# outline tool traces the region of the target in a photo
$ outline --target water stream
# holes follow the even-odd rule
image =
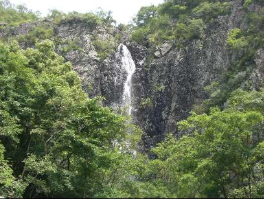
[[[120,53],[121,51],[122,53],[122,57],[121,62],[122,60],[122,65],[126,71],[127,72],[127,76],[126,80],[124,84],[124,89],[122,99],[122,106],[128,109],[128,115],[131,115],[132,109],[132,76],[135,71],[135,64],[133,60],[130,52],[126,46],[122,44],[120,44],[118,48]]]
[[[126,46],[122,44],[120,44],[118,48],[118,49],[122,56],[121,59],[122,68],[127,72],[127,77],[125,82],[124,85],[122,97],[122,105],[121,105],[126,111],[129,116],[131,116],[132,112],[132,77],[134,73],[136,68],[130,52]],[[137,153],[135,150],[131,150],[131,152],[133,155],[135,157]],[[129,146],[130,146],[130,143],[129,142],[125,143]],[[129,129],[127,134],[131,134]],[[134,179],[132,176],[131,179]]]

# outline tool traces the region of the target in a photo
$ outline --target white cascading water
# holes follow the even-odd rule
[[[122,63],[122,67],[126,70],[127,74],[127,76],[126,80],[124,84],[124,87],[122,99],[122,106],[126,109],[128,109],[127,112],[130,117],[132,110],[132,76],[134,73],[136,68],[135,64],[133,60],[130,52],[126,46],[122,44],[120,44],[118,48],[119,52],[122,54],[121,61]],[[131,150],[131,152],[133,155],[135,157],[137,153],[135,150]],[[130,146],[130,144],[128,141],[127,145]],[[134,179],[133,175],[130,179]],[[127,133],[130,134],[130,131]]]
[[[121,53],[122,51],[122,65],[126,71],[127,73],[127,78],[125,83],[124,86],[123,96],[122,97],[123,101],[122,103],[124,107],[128,107],[128,114],[131,115],[132,107],[132,96],[131,92],[132,84],[132,76],[134,73],[136,68],[130,52],[126,46],[122,44],[120,44],[118,48]]]

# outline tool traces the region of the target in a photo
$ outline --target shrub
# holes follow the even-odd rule
[[[80,43],[81,41],[76,39],[75,40],[71,41],[73,40],[68,40],[66,44],[62,49],[62,52],[65,53],[66,53],[72,50],[74,51],[77,50],[82,51],[81,46],[80,48]]]
[[[131,35],[131,39],[136,42],[138,43],[145,44],[147,40],[146,41],[148,33],[148,28],[142,27],[144,28],[139,28],[133,31]]]
[[[153,4],[152,6],[144,7],[141,8],[137,15],[134,19],[134,23],[138,26],[140,27],[150,22],[157,14],[157,9]]]
[[[7,0],[3,1],[0,1],[0,22],[5,23],[7,23],[7,26],[16,26],[20,24],[25,22],[36,21],[39,19],[39,13],[36,13],[26,8],[25,6],[21,5],[16,6],[12,4]]]
[[[246,39],[243,35],[242,31],[240,29],[236,28],[236,29],[231,30],[229,34],[228,35],[227,42],[228,46],[232,49],[236,49],[238,50],[243,48],[249,45],[248,44],[248,43]]]
[[[65,14],[55,9],[54,9],[52,10],[51,10],[47,17],[48,20],[52,20],[55,24],[59,24],[62,19],[66,16]]]
[[[194,13],[196,17],[200,17],[207,21],[211,20],[211,19],[215,18],[220,15],[224,15],[228,14],[230,6],[231,5],[227,2],[214,2],[216,3],[208,2],[203,2],[197,7],[193,10]]]
[[[31,30],[28,34],[24,35],[20,35],[18,38],[19,42],[24,42],[28,45],[30,46],[35,45],[36,42],[41,41],[46,39],[50,39],[54,36],[54,32],[53,28],[50,28],[45,25],[35,27],[32,31]]]
[[[140,107],[142,108],[146,108],[154,106],[153,105],[152,100],[149,98],[143,98],[142,100],[141,98]]]
[[[163,85],[155,85],[154,90],[157,92],[164,92],[165,88],[166,87],[162,84]]]
[[[175,35],[176,39],[186,39],[184,40],[196,39],[200,38],[203,32],[204,24],[202,20],[200,19],[193,19],[189,21],[187,25],[183,23],[180,23],[176,24],[174,32],[175,32]]]
[[[110,53],[114,52],[115,46],[113,43],[114,42],[109,41],[105,41],[97,39],[93,41],[93,44],[97,52],[100,59],[100,61],[102,61],[109,56]]]

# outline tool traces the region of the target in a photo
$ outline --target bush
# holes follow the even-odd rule
[[[264,4],[264,0],[245,0],[244,5],[245,9],[247,7],[254,2],[255,2],[261,5],[262,7]]]
[[[62,19],[66,16],[65,14],[55,9],[54,9],[52,10],[51,10],[47,17],[47,19],[52,21],[56,24],[59,24]]]
[[[243,35],[242,31],[240,29],[236,28],[236,29],[231,30],[228,35],[227,42],[228,46],[232,49],[234,49],[239,50],[248,46],[248,43],[246,39]]]
[[[171,18],[175,18],[182,14],[184,14],[186,12],[187,8],[185,5],[173,5],[173,3],[169,1],[165,3],[160,6],[159,13],[163,15],[168,14]]]
[[[21,5],[16,6],[12,4],[7,0],[3,1],[0,1],[0,22],[2,23],[6,23],[8,27],[9,26],[16,26],[22,23],[39,20],[39,13],[36,13],[26,8],[25,6]]]
[[[157,92],[164,92],[165,88],[166,87],[162,84],[160,85],[155,85],[154,90]]]
[[[157,14],[157,9],[153,4],[152,6],[144,7],[141,8],[137,15],[134,19],[135,20],[133,20],[135,24],[139,27],[140,27],[150,22]]]
[[[148,32],[149,34],[148,28],[142,27],[144,28],[139,28],[133,31],[131,35],[131,39],[136,42],[141,44],[145,44],[147,42],[147,38]]]
[[[216,3],[208,2],[203,2],[197,7],[193,10],[194,13],[196,17],[199,17],[207,21],[208,21],[215,18],[220,15],[224,15],[228,14],[230,6],[231,5],[227,2],[214,2]]]
[[[67,44],[62,48],[62,52],[65,53],[66,53],[72,50],[74,51],[77,50],[82,51],[81,47],[80,46],[80,42],[82,42],[76,39],[75,40],[71,41],[73,40],[69,40],[65,43]]]
[[[34,29],[27,34],[26,35],[22,35],[18,36],[19,43],[20,42],[25,42],[28,46],[32,46],[35,45],[36,42],[41,41],[46,39],[50,39],[54,36],[54,32],[53,28],[47,27],[44,23],[43,25],[35,27],[34,28]]]
[[[204,26],[204,22],[200,19],[193,19],[189,21],[187,25],[183,23],[180,23],[176,24],[174,31],[174,33],[177,40],[182,39],[186,40],[195,39],[199,39],[201,36],[203,32]]]
[[[109,41],[105,41],[97,39],[93,41],[93,44],[97,52],[100,59],[100,61],[102,61],[109,56],[110,53],[114,52],[115,46],[113,42]]]
[[[149,98],[147,98],[143,99],[145,98],[141,99],[140,106],[142,108],[146,108],[154,106],[153,105],[152,100]]]

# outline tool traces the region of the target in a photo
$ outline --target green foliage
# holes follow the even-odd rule
[[[244,3],[244,7],[248,7],[250,5],[255,2],[256,3],[261,4],[259,5],[264,5],[264,0],[245,0]]]
[[[46,19],[52,21],[56,24],[68,22],[77,21],[81,21],[84,23],[93,30],[98,26],[104,24],[105,26],[109,26],[114,23],[116,23],[112,16],[112,14],[109,10],[109,12],[106,12],[101,9],[100,8],[97,12],[93,13],[92,12],[88,13],[80,13],[76,12],[64,13],[57,10],[51,10]]]
[[[264,102],[260,99],[264,93],[250,94],[244,91],[237,91],[229,100],[229,105],[227,109],[222,111],[214,107],[209,114],[204,114],[198,115],[194,113],[188,119],[178,123],[179,127],[186,135],[178,140],[171,134],[165,140],[151,151],[156,157],[155,159],[148,161],[146,168],[140,176],[139,180],[144,180],[146,185],[150,184],[156,187],[157,192],[161,189],[164,192],[157,197],[185,198],[263,198],[263,169],[263,155],[264,151],[263,142],[263,111],[260,109]],[[243,93],[245,98],[241,100]],[[155,197],[150,194],[150,197]]]
[[[35,13],[25,7],[26,6],[20,5],[16,6],[12,4],[7,0],[1,0],[0,3],[0,23],[6,23],[8,27],[9,26],[16,26],[22,23],[33,21],[35,21],[39,19],[39,14],[37,13]]]
[[[144,28],[145,27],[141,28],[138,28],[132,32],[134,33],[131,34],[131,38],[132,40],[137,42],[141,44],[145,44],[146,43],[146,39],[148,38],[146,38],[149,32],[148,33],[148,28]]]
[[[9,46],[0,43],[0,195],[9,198],[182,198],[264,198],[264,160],[263,121],[264,101],[263,90],[249,91],[238,89],[244,80],[251,74],[256,51],[263,46],[263,11],[251,12],[247,10],[252,2],[264,2],[261,0],[247,0],[244,5],[247,15],[245,21],[248,28],[230,30],[227,40],[228,49],[240,53],[240,59],[233,64],[220,82],[214,82],[205,88],[209,95],[209,99],[195,109],[189,118],[178,123],[179,135],[185,135],[177,139],[170,133],[164,141],[152,148],[149,158],[138,151],[142,132],[124,117],[112,113],[110,109],[101,106],[98,99],[89,99],[82,90],[80,79],[71,68],[71,64],[64,62],[63,58],[55,53],[55,44],[50,39],[56,40],[53,29],[45,25],[36,27],[26,35],[20,37],[19,41],[35,47],[22,50],[16,41],[11,41]],[[173,41],[175,46],[181,47],[188,41],[201,38],[204,33],[205,23],[211,23],[220,15],[226,15],[229,11],[229,3],[209,0],[169,0],[158,6],[143,7],[134,20],[135,26],[131,38],[136,41],[149,47],[150,52],[165,41]],[[74,12],[66,14],[54,9],[47,18],[55,23],[83,22],[93,30],[100,25],[107,27],[115,22],[110,13],[100,10],[96,13],[82,14]],[[0,1],[0,20],[15,25],[27,21],[37,20],[36,15],[22,7],[16,8]],[[103,40],[94,36],[93,43],[101,61],[113,52],[121,36],[117,34],[115,38]],[[61,43],[63,53],[73,50],[80,50],[80,40],[71,40]],[[140,108],[153,108],[152,98],[141,99]],[[166,89],[162,84],[154,87],[155,92],[162,92]],[[88,90],[94,89],[88,84]],[[150,54],[147,59],[152,60]]]
[[[63,58],[54,52],[54,43],[46,40],[36,44],[36,49],[21,50],[15,42],[10,47],[0,44],[0,86],[1,90],[0,97],[0,131],[0,141],[4,144],[6,151],[4,160],[2,146],[1,147],[1,185],[4,197],[25,197],[29,198],[44,197],[63,197],[84,198],[101,196],[109,191],[111,184],[121,184],[124,179],[112,178],[118,175],[125,178],[130,175],[123,169],[117,171],[124,163],[132,158],[132,149],[135,149],[140,138],[140,132],[133,126],[127,123],[123,117],[113,114],[110,109],[100,106],[97,99],[88,99],[86,94],[82,91],[80,81],[76,73],[72,71],[70,64],[64,62]],[[10,160],[12,164],[12,170],[6,161]],[[131,132],[130,136],[126,136],[127,132]],[[13,191],[18,190],[18,195]]]
[[[264,20],[263,9],[255,11],[248,11],[246,15],[245,20],[247,26],[241,29],[237,28],[230,30],[227,37],[227,44],[231,53],[237,55],[237,59],[234,59],[233,62],[226,72],[222,76],[220,81],[208,86],[209,91],[205,91],[209,94],[209,99],[205,100],[201,106],[196,107],[196,111],[199,111],[200,113],[209,111],[209,108],[213,106],[223,106],[233,92],[240,88],[243,88],[247,90],[253,90],[252,84],[249,81],[249,77],[253,74],[256,69],[256,65],[255,60],[257,52],[260,48],[263,48],[264,34]],[[263,83],[257,84],[254,89],[259,91],[263,87]]]
[[[68,22],[66,23],[73,21],[81,21],[86,24],[92,29],[90,30],[94,30],[98,25],[102,24],[102,19],[98,16],[92,13],[87,13],[83,14],[75,12],[71,12],[73,13],[64,14],[64,17],[63,17],[61,22]]]
[[[226,2],[198,1],[193,1],[187,0],[183,1],[173,0],[169,0],[164,3],[158,6],[143,7],[138,13],[134,21],[136,26],[133,31],[131,36],[132,40],[145,45],[149,46],[153,45],[158,45],[166,41],[174,41],[176,45],[180,47],[187,41],[200,38],[203,32],[205,24],[204,23],[212,20],[221,15],[225,15],[229,12],[230,4]]]
[[[116,24],[116,22],[113,18],[112,16],[112,12],[110,11],[105,11],[100,8],[98,8],[98,10],[94,13],[99,17],[100,17],[105,25],[111,25]]]
[[[138,13],[136,17],[135,19],[134,17],[134,23],[139,27],[143,26],[143,25],[148,23],[156,16],[157,12],[157,8],[153,5],[151,6],[145,7],[141,7],[141,8]]]
[[[107,41],[101,40],[96,38],[92,43],[96,50],[101,61],[102,61],[106,58],[113,52],[114,52],[114,51],[116,47],[116,45],[114,41]]]
[[[18,40],[19,42],[23,42],[27,44],[27,46],[33,46],[38,42],[46,39],[50,39],[54,36],[54,32],[53,28],[47,26],[47,25],[44,24],[39,26],[34,27],[34,29],[27,34],[25,35],[20,35],[18,36]]]
[[[173,33],[171,29],[166,30],[169,26],[170,25],[168,16],[159,16],[158,15],[157,20],[152,20],[149,26],[149,31],[148,36],[149,42],[154,43],[159,43],[158,41],[164,40],[163,41],[175,39],[173,37]]]
[[[247,16],[248,29],[246,30],[242,30],[238,28],[231,30],[229,34],[228,33],[227,43],[229,47],[233,49],[238,50],[246,48],[248,49],[248,52],[256,49],[261,48],[262,44],[264,40],[263,36],[264,30],[264,12],[265,11],[262,10],[255,12],[249,12]]]
[[[159,12],[162,14],[169,14],[171,18],[175,19],[179,17],[180,15],[184,14],[189,13],[192,9],[193,8],[199,5],[200,2],[204,2],[201,0],[194,1],[190,0],[181,1],[177,0],[167,0],[165,3],[160,6],[161,7]]]
[[[177,4],[173,5],[175,4],[171,1],[167,1],[166,3],[162,4],[159,10],[159,13],[163,15],[165,14],[169,14],[172,18],[176,18],[182,14],[186,13],[187,7],[186,5]]]
[[[60,10],[53,9],[52,10],[51,9],[49,13],[46,18],[47,19],[52,21],[56,24],[58,24],[63,20],[61,19],[65,18],[65,14],[64,13],[59,11]]]
[[[183,23],[178,23],[175,28],[175,37],[180,40],[182,39],[187,40],[194,39],[198,39],[200,38],[202,33],[203,33],[203,29],[204,25],[203,21],[200,19],[193,19],[188,22],[188,25],[187,25]]]
[[[166,87],[162,84],[163,85],[156,85],[154,88],[155,91],[158,92],[164,92],[165,88]]]
[[[258,111],[263,113],[264,109],[263,103],[264,99],[264,92],[252,91],[250,92],[244,91],[241,89],[237,89],[239,90],[234,91],[231,96],[227,102],[227,107],[230,109],[234,109],[242,111],[248,111],[253,110]]]
[[[140,106],[142,108],[152,107],[153,105],[152,100],[149,98],[145,98],[147,99],[141,99]]]
[[[208,21],[217,17],[221,15],[225,15],[228,14],[230,6],[231,5],[227,2],[203,2],[197,7],[193,10],[195,16],[200,17],[205,20]]]
[[[231,30],[229,34],[228,33],[227,44],[228,44],[230,48],[238,50],[244,48],[248,46],[248,43],[246,39],[243,35],[241,30],[237,28],[232,30]]]
[[[8,197],[17,198],[21,198],[21,194],[22,194],[20,190],[22,186],[19,182],[16,181],[13,175],[12,176],[13,171],[9,165],[8,164],[7,160],[4,159],[4,147],[1,143],[0,145],[0,194],[1,196],[6,198]]]
[[[76,40],[71,41],[73,40],[68,40],[66,44],[66,45],[63,46],[62,51],[64,53],[66,53],[70,51],[76,51],[74,50],[82,51],[81,47],[80,46],[80,40],[74,39]]]

